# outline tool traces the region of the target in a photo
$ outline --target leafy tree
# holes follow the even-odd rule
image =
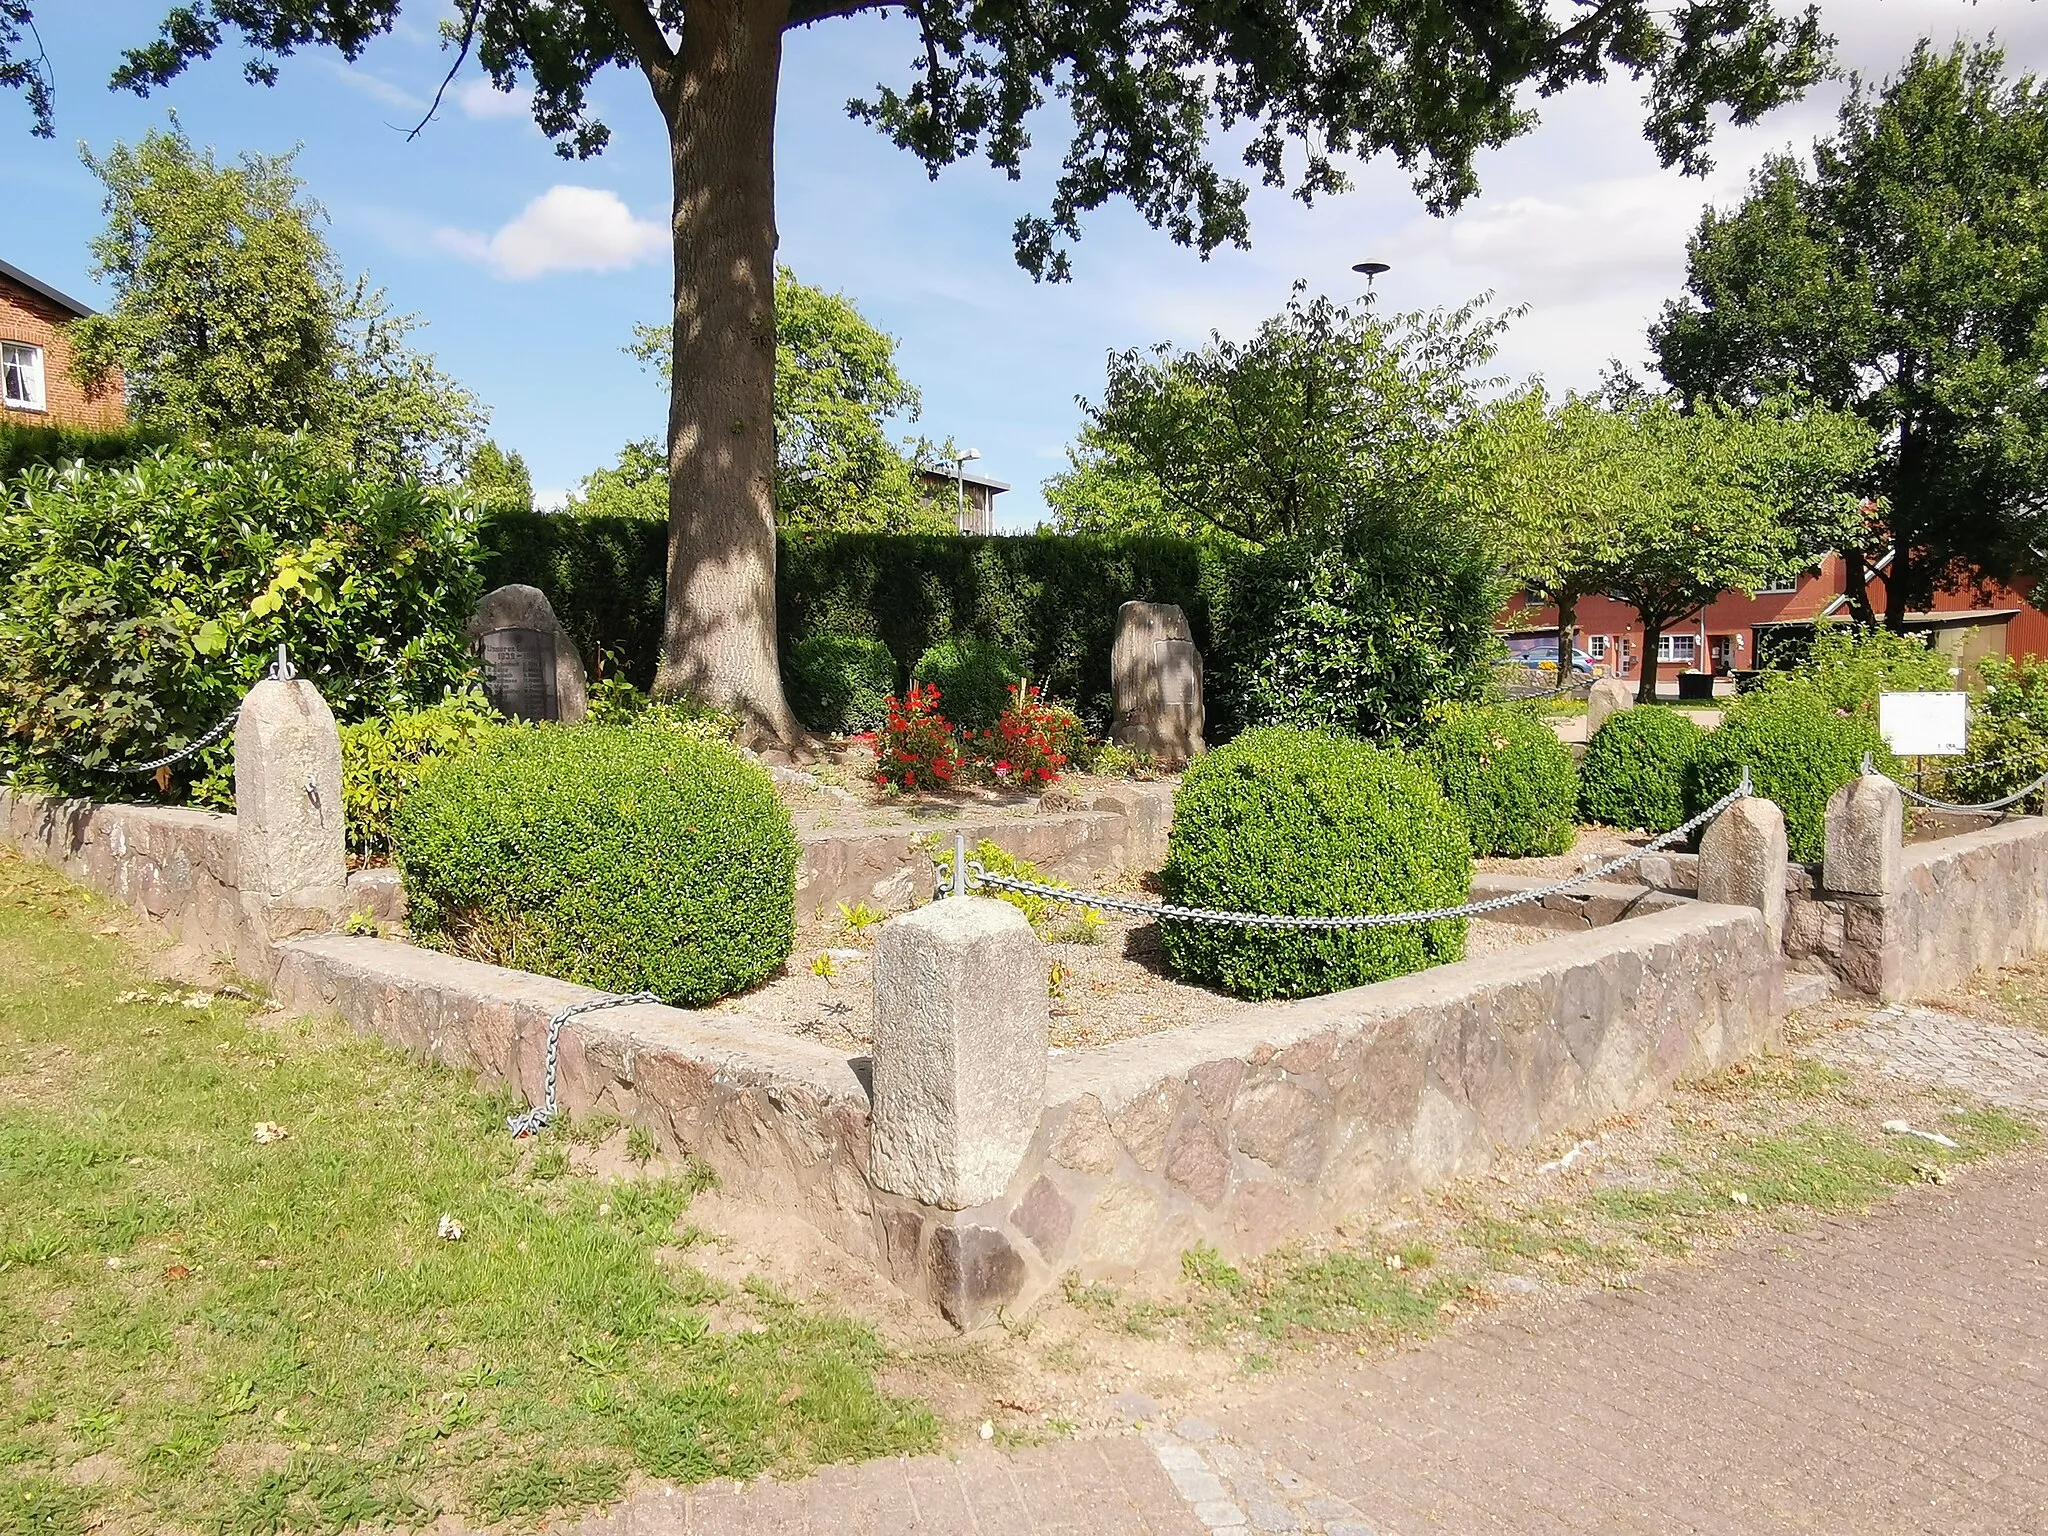
[[[1850,541],[1862,518],[1856,498],[1842,488],[1867,471],[1876,448],[1870,429],[1851,415],[1824,410],[1797,412],[1776,402],[1745,414],[1709,402],[1687,413],[1667,397],[1629,403],[1588,421],[1588,433],[1604,436],[1605,473],[1587,484],[1601,499],[1593,515],[1617,531],[1599,586],[1635,607],[1643,621],[1645,664],[1637,698],[1646,704],[1655,700],[1655,654],[1663,631],[1731,588],[1751,591],[1803,568],[1821,551]]]
[[[1352,0],[1347,5],[1265,0],[1220,9],[1160,0],[1056,0],[1030,7],[931,0],[911,8],[922,42],[908,90],[885,85],[852,110],[936,171],[972,155],[1019,175],[1032,117],[1054,96],[1074,130],[1046,213],[1018,220],[1018,259],[1038,276],[1065,278],[1082,215],[1121,194],[1176,241],[1203,251],[1248,240],[1247,185],[1211,159],[1211,129],[1225,131],[1260,179],[1311,198],[1343,188],[1342,157],[1394,153],[1433,210],[1453,209],[1476,189],[1475,157],[1534,125],[1528,100],[1621,70],[1646,83],[1648,136],[1665,163],[1703,170],[1716,107],[1746,124],[1818,79],[1827,60],[1815,10],[1784,16],[1771,0],[1601,0],[1567,10],[1534,0]],[[600,152],[609,131],[593,114],[591,84],[610,65],[639,69],[670,135],[676,278],[669,429],[671,549],[660,692],[691,692],[745,713],[758,735],[796,737],[775,662],[772,348],[774,118],[784,32],[889,5],[882,0],[465,0],[451,29],[460,63],[472,51],[500,89],[531,78],[535,120],[569,157]],[[145,92],[166,84],[238,33],[253,52],[244,74],[274,84],[280,55],[322,43],[353,59],[396,19],[405,0],[185,0],[170,10],[157,39],[129,52],[113,83]],[[48,72],[21,56],[30,0],[0,0],[0,81],[25,89],[39,127],[48,128]]]
[[[1467,449],[1464,436],[1476,417],[1479,377],[1507,320],[1480,315],[1478,301],[1453,311],[1379,318],[1366,303],[1354,308],[1306,294],[1299,283],[1284,309],[1243,345],[1216,335],[1200,351],[1177,352],[1169,346],[1110,354],[1108,386],[1087,427],[1092,479],[1134,498],[1156,496],[1161,531],[1216,534],[1253,547],[1300,538],[1327,543],[1364,499],[1406,494],[1425,481],[1444,478]],[[1054,503],[1079,501],[1082,485],[1061,483]]]
[[[914,421],[922,408],[918,391],[902,377],[895,366],[895,339],[873,326],[846,296],[803,284],[787,266],[777,269],[775,292],[776,360],[774,391],[777,520],[791,530],[945,531],[954,525],[951,510],[939,510],[907,459],[890,441],[886,426],[898,415]],[[671,325],[638,326],[630,352],[668,377],[673,353]]]
[[[667,518],[667,461],[656,442],[644,439],[626,443],[615,466],[592,472],[568,498],[563,512],[574,515],[656,519]]]
[[[73,326],[82,381],[91,389],[119,368],[142,426],[207,439],[306,433],[340,465],[358,472],[410,473],[433,479],[446,477],[484,422],[480,404],[404,343],[416,320],[391,314],[380,291],[344,280],[317,224],[322,215],[293,171],[293,156],[246,155],[227,167],[193,145],[174,120],[170,131],[151,131],[134,147],[118,144],[103,158],[83,157],[106,186],[107,228],[93,243],[96,276],[113,280],[118,296],[110,312],[83,318]]]
[[[1068,448],[1068,469],[1045,479],[1042,490],[1057,530],[1069,534],[1186,536],[1190,531],[1189,520],[1170,511],[1158,481],[1096,426],[1085,424],[1076,443]]]
[[[464,498],[471,504],[485,510],[531,511],[533,504],[533,488],[529,467],[520,452],[504,450],[494,439],[486,439],[473,451],[463,471],[461,487]]]
[[[1895,631],[1940,588],[2041,569],[2048,448],[2048,260],[2048,93],[2030,76],[2006,78],[2002,51],[1988,44],[1937,54],[1923,40],[1898,76],[1874,90],[1859,80],[1841,109],[1837,134],[1816,144],[1810,166],[1789,155],[1771,159],[1754,176],[1747,199],[1727,214],[1707,211],[1690,246],[1688,295],[1668,305],[1651,336],[1665,379],[1686,394],[1752,400],[1788,388],[1859,415],[1881,436],[1868,484],[1880,512],[1867,541],[1845,544],[1850,594],[1865,622],[1874,622],[1863,575],[1869,561],[1885,560],[1885,623]]]

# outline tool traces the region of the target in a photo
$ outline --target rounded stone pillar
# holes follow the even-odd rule
[[[1714,820],[1701,838],[1698,862],[1698,898],[1703,902],[1750,906],[1762,911],[1774,943],[1782,945],[1787,913],[1788,842],[1783,812],[1775,803],[1755,795],[1736,801]]]
[[[304,679],[259,682],[245,698],[234,733],[238,889],[245,923],[258,947],[299,934],[329,931],[348,910],[340,747],[335,719],[316,688]]]

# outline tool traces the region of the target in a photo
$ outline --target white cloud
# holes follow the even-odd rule
[[[454,91],[455,100],[465,116],[475,120],[488,120],[523,116],[530,110],[531,92],[521,90],[504,92],[495,88],[487,77],[476,77],[465,82]]]
[[[351,65],[327,58],[321,62],[328,73],[337,80],[360,93],[391,106],[410,112],[423,112],[428,104],[413,92],[359,65]]]
[[[529,202],[518,215],[491,235],[446,227],[435,232],[440,247],[489,266],[503,278],[527,279],[556,271],[613,271],[632,267],[667,250],[670,237],[665,224],[637,218],[614,192],[594,188],[558,184]]]

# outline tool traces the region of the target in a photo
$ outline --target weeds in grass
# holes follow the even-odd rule
[[[218,997],[202,1008],[139,993],[126,953],[94,929],[106,917],[43,873],[0,859],[0,1352],[10,1381],[0,1413],[0,1532],[66,1533],[108,1525],[240,1532],[338,1529],[430,1520],[436,1511],[493,1521],[613,1497],[628,1466],[678,1480],[799,1469],[817,1462],[930,1447],[938,1431],[928,1411],[876,1389],[883,1348],[869,1330],[797,1306],[759,1286],[725,1298],[763,1331],[714,1332],[698,1310],[724,1289],[666,1253],[705,1171],[601,1185],[570,1173],[568,1147],[617,1132],[609,1116],[557,1124],[536,1148],[504,1135],[509,1098],[328,1025],[253,1016],[250,1003]],[[69,1469],[98,1454],[108,1475],[74,1480]],[[466,1229],[460,1243],[435,1239],[442,1212]],[[250,1128],[267,1121],[290,1134],[260,1143]]]

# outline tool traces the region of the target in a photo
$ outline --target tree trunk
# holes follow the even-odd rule
[[[776,244],[773,147],[781,41],[789,0],[704,0],[689,7],[678,57],[670,124],[674,201],[674,315],[669,443],[669,547],[664,635],[655,688],[657,697],[689,696],[740,715],[752,743],[791,745],[802,738],[780,684],[776,628],[773,387],[775,352],[774,288]]]
[[[1850,611],[1856,622],[1862,626],[1875,628],[1877,620],[1868,592],[1869,574],[1862,549],[1842,551],[1845,573],[1844,591],[1848,600]]]
[[[1557,637],[1557,665],[1560,688],[1570,682],[1572,676],[1574,639],[1576,632],[1576,594],[1560,594],[1557,603],[1558,616]]]
[[[1657,655],[1665,621],[1642,612],[1643,630],[1643,652],[1642,671],[1636,698],[1637,704],[1653,704],[1656,700],[1657,670]]]
[[[1911,570],[1909,551],[1901,545],[1894,547],[1891,561],[1886,570],[1886,599],[1885,626],[1894,633],[1904,633],[1910,598],[1909,588],[1916,574]]]

